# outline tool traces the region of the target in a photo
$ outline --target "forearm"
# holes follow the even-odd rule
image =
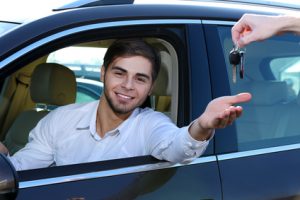
[[[300,15],[290,16],[292,15],[287,15],[283,16],[279,16],[278,22],[280,30],[278,31],[281,32],[292,32],[298,34],[300,34]]]
[[[210,138],[206,140],[200,141],[193,138],[189,132],[190,127],[191,129],[192,125],[181,128],[177,128],[172,130],[168,129],[169,130],[159,135],[162,137],[156,145],[151,145],[150,150],[151,148],[150,154],[155,157],[162,160],[166,160],[172,162],[181,162],[188,161],[194,158],[201,156],[206,149],[209,143],[209,139],[214,135],[212,134]],[[157,138],[160,136],[156,135],[156,136],[152,138]],[[148,143],[151,144],[151,142]]]

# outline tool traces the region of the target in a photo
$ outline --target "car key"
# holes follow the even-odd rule
[[[236,83],[236,77],[237,69],[237,65],[239,65],[241,61],[241,57],[238,46],[236,44],[233,49],[230,52],[229,57],[229,61],[232,66],[232,73],[233,73],[232,75],[233,83]]]
[[[245,60],[244,55],[245,52],[241,50],[239,51],[240,57],[240,67],[239,74],[241,79],[245,78],[244,77],[244,58]]]

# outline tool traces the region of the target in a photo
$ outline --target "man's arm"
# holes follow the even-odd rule
[[[242,113],[242,107],[233,105],[236,104],[249,101],[251,98],[251,94],[247,93],[242,93],[234,96],[226,96],[214,99],[210,102],[206,108],[205,112],[197,119],[194,122],[189,129],[190,134],[195,140],[202,141],[206,140],[210,138],[214,129],[219,128],[224,128],[227,126],[232,124],[235,119],[239,117]]]
[[[153,122],[149,124],[148,123],[145,129],[145,135],[150,136],[146,138],[147,150],[152,156],[162,160],[167,160],[171,162],[183,162],[198,157],[203,154],[209,144],[209,140],[213,137],[214,129],[217,128],[223,128],[232,123],[235,119],[241,115],[243,109],[239,106],[235,107],[234,104],[248,101],[252,98],[248,92],[233,96],[227,96],[214,99],[208,105],[204,113],[200,117],[195,120],[188,126],[179,128],[172,123],[171,120],[162,114],[157,112],[148,116],[149,117],[144,120]]]
[[[290,15],[270,16],[266,15],[244,14],[240,20],[233,26],[232,31],[232,41],[240,47],[243,47],[251,42],[263,40],[280,33],[288,32],[292,32],[300,34],[300,15],[294,16]]]

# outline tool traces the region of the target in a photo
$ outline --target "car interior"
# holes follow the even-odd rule
[[[76,103],[76,96],[78,93],[76,86],[76,74],[72,67],[67,66],[62,63],[56,63],[50,62],[47,59],[51,53],[50,51],[48,54],[33,61],[12,74],[5,80],[0,95],[0,138],[8,148],[11,155],[26,145],[28,141],[28,135],[31,129],[37,124],[40,119],[59,106]],[[161,68],[151,96],[149,97],[150,107],[155,110],[163,112],[171,118],[175,124],[177,120],[178,90],[178,65],[176,51],[169,42],[159,38],[143,38],[150,44],[157,49],[161,57]],[[78,47],[85,47],[108,48],[110,44],[114,41],[113,39],[89,42],[72,45]],[[79,54],[74,59],[78,59]]]

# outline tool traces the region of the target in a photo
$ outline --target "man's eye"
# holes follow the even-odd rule
[[[114,74],[118,76],[122,76],[124,74],[122,72],[118,71],[117,70]]]
[[[145,83],[147,81],[146,78],[140,78],[142,77],[138,78],[137,79],[138,82]]]

